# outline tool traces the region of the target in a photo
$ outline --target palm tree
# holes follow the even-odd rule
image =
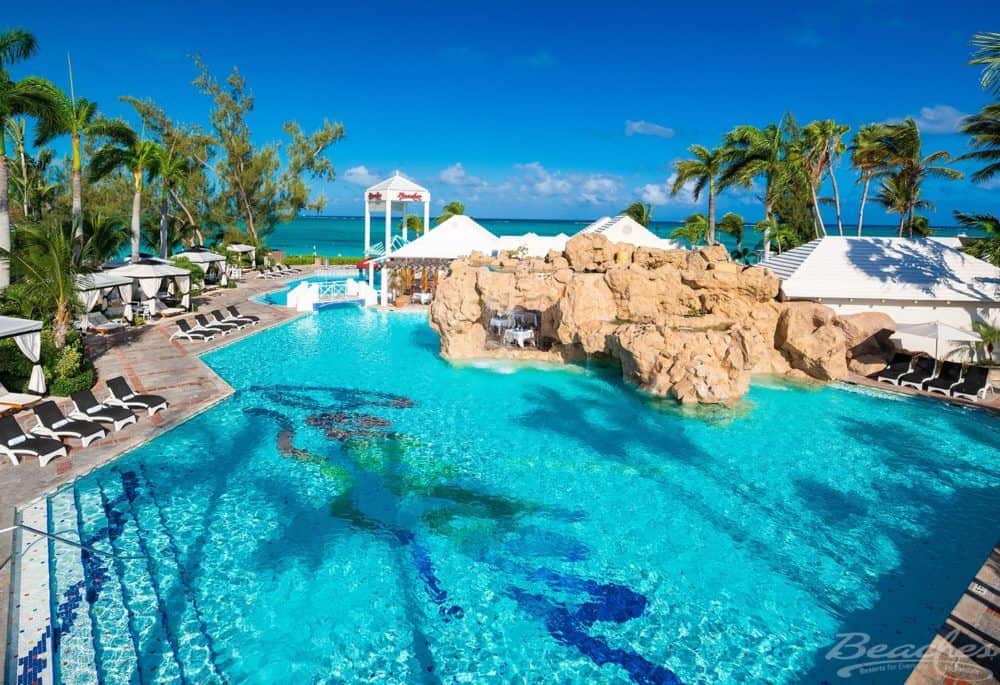
[[[884,124],[869,124],[861,128],[854,136],[849,147],[852,167],[858,170],[860,174],[859,182],[863,183],[863,190],[860,203],[857,227],[857,235],[861,237],[864,218],[865,207],[868,197],[871,179],[887,171],[889,152],[883,140],[889,132]]]
[[[161,147],[155,142],[140,139],[133,131],[129,130],[129,135],[107,144],[96,153],[90,163],[90,177],[96,181],[123,167],[132,175],[133,195],[131,222],[131,260],[136,263],[139,259],[139,253],[141,237],[141,213],[142,193],[144,180],[153,181],[159,173],[159,164],[162,157]]]
[[[642,201],[634,201],[629,206],[622,210],[621,214],[628,216],[640,224],[646,227],[652,222],[653,214],[653,209],[651,204],[640,202]]]
[[[716,220],[716,202],[717,192],[722,189],[719,178],[723,168],[726,153],[723,148],[709,149],[700,145],[692,145],[687,150],[693,155],[693,159],[679,160],[675,163],[675,179],[671,189],[671,194],[676,196],[688,182],[694,182],[692,194],[694,200],[698,201],[702,192],[707,188],[708,194],[708,219],[707,240],[709,244],[715,244]]]
[[[971,159],[987,164],[972,174],[971,178],[974,182],[982,183],[1000,175],[1000,102],[985,105],[980,112],[964,119],[960,127],[960,131],[972,137],[970,144],[975,150],[959,157],[959,160]]]
[[[784,162],[786,147],[782,124],[770,124],[762,129],[747,125],[738,126],[725,136],[725,157],[727,164],[720,177],[720,186],[726,186],[737,183],[749,188],[757,177],[763,177],[765,184],[763,197],[765,217],[763,245],[764,244],[763,260],[767,261],[770,245],[770,230],[774,226],[773,207],[788,172],[787,166]]]
[[[463,203],[459,201],[451,201],[444,206],[441,211],[441,215],[435,219],[435,224],[439,224],[453,216],[465,214],[465,207]]]
[[[915,210],[920,209],[934,210],[933,204],[926,200],[920,198],[920,187],[911,176],[903,172],[898,172],[882,181],[878,197],[878,201],[885,207],[887,212],[898,214],[900,218],[898,229],[898,235],[902,237],[906,228],[911,225],[912,217]]]
[[[745,222],[743,217],[733,212],[729,212],[722,217],[717,228],[723,232],[733,236],[736,240],[736,251],[742,251],[743,245],[743,234]]]
[[[905,216],[901,217],[899,232],[901,236],[905,225],[912,225],[915,210],[934,206],[929,202],[921,199],[922,182],[929,177],[934,177],[952,180],[961,179],[964,174],[941,163],[950,161],[951,157],[947,151],[938,151],[925,156],[922,151],[920,132],[913,118],[908,118],[903,123],[887,125],[887,133],[882,140],[888,152],[889,163],[895,170],[893,176],[883,184],[883,193],[880,193],[880,200],[884,205],[894,207],[889,211],[897,211],[896,202],[902,199],[907,203]],[[891,182],[888,189],[885,184]]]
[[[26,149],[27,139],[27,118],[12,118],[7,121],[6,133],[11,138],[19,163],[20,177],[12,180],[19,191],[22,210],[22,215],[26,220],[29,216],[30,187],[28,154]],[[4,134],[0,130],[0,135]]]
[[[982,90],[988,91],[993,90],[1000,94],[1000,33],[992,32],[976,33],[971,42],[978,49],[974,57],[969,63],[973,65],[984,65],[981,81]]]
[[[162,191],[159,224],[159,234],[160,257],[166,259],[169,255],[169,247],[167,238],[169,201],[174,194],[178,183],[182,182],[191,167],[190,160],[176,154],[172,145],[170,148],[158,147],[158,155],[157,164],[159,178],[162,184]]]
[[[105,262],[118,256],[123,248],[129,241],[129,234],[122,219],[86,212],[82,224],[83,233],[79,259],[82,264],[96,269],[101,267]]]
[[[696,213],[688,216],[683,225],[677,228],[671,233],[670,238],[676,240],[684,239],[688,241],[689,246],[693,249],[696,245],[700,244],[707,234],[708,228],[708,221],[704,214]]]
[[[8,70],[11,65],[27,59],[37,52],[37,43],[33,35],[23,29],[13,29],[0,33],[0,251],[9,254],[11,247],[10,219],[8,201],[8,163],[4,132],[7,128],[7,121],[13,116],[22,114],[44,119],[53,112],[53,94],[55,87],[45,79],[29,76],[17,81],[11,79]],[[10,273],[8,260],[0,257],[0,291],[10,283]]]
[[[52,327],[55,346],[58,350],[63,347],[72,322],[72,313],[77,301],[76,275],[83,272],[74,256],[72,235],[56,219],[39,224],[22,225],[18,231],[19,248],[14,254],[9,250],[0,250],[0,254],[11,259],[22,283],[27,290],[28,297],[46,302],[53,313]]]
[[[79,238],[82,234],[83,210],[82,201],[82,163],[81,142],[84,137],[101,136],[127,145],[132,131],[124,121],[103,119],[97,116],[97,104],[82,98],[77,99],[73,93],[71,84],[71,92],[68,97],[61,89],[54,89],[54,98],[55,110],[38,128],[35,141],[36,145],[43,145],[60,136],[68,134],[71,138],[71,182],[72,204],[71,214],[74,233]]]

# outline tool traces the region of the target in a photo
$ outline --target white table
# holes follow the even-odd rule
[[[490,320],[490,328],[495,329],[499,333],[501,329],[510,328],[515,325],[512,317],[508,316],[493,316]]]
[[[432,294],[425,292],[415,292],[412,297],[413,301],[422,304],[429,304],[432,299]]]
[[[519,347],[523,348],[526,342],[534,342],[534,330],[528,329],[508,329],[504,334],[504,341],[516,343]]]

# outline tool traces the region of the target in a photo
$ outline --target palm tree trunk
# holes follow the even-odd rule
[[[815,219],[816,237],[819,238],[827,234],[820,210],[816,186],[810,184],[811,193]]]
[[[53,326],[52,328],[54,345],[56,349],[62,349],[65,345],[71,319],[70,310],[65,301],[61,299],[57,301],[55,316],[53,318]]]
[[[134,194],[132,206],[131,227],[131,259],[133,263],[139,262],[139,258],[141,231],[140,220],[141,208],[142,175],[140,171],[138,174],[133,173],[134,181]]]
[[[898,237],[903,237],[903,232],[905,224],[906,218],[906,212],[904,211],[899,214],[901,215],[900,222],[898,229]]]
[[[708,245],[715,245],[716,241],[715,237],[716,233],[716,200],[715,183],[714,178],[709,180],[708,199]]]
[[[838,184],[832,166],[828,170],[828,174],[831,180],[834,198],[838,232],[840,236],[844,235],[841,207]]]
[[[160,257],[165,260],[168,256],[168,195],[166,191],[162,195],[161,201],[159,229],[160,243]]]
[[[28,219],[30,210],[29,203],[30,196],[29,189],[29,182],[25,151],[23,144],[19,148],[19,152],[21,165],[22,189],[22,208],[24,220]]]
[[[83,235],[82,200],[82,168],[80,150],[80,137],[77,133],[72,136],[72,177],[71,181],[72,191],[72,199],[71,220],[74,236],[81,239]]]
[[[11,249],[11,241],[10,220],[8,204],[8,162],[3,140],[4,136],[0,134],[0,252],[9,253]],[[0,291],[10,284],[10,263],[8,257],[0,253]],[[4,120],[0,118],[0,132],[3,132]]]
[[[765,215],[766,225],[763,238],[763,253],[761,261],[765,262],[769,259],[772,221],[772,208],[770,199],[768,189],[765,189]]]
[[[861,198],[857,228],[857,235],[859,238],[862,234],[862,229],[865,209],[871,178],[871,173],[865,173],[864,178],[863,193]]]

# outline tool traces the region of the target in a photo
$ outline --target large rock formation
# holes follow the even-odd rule
[[[806,302],[777,302],[779,282],[769,269],[759,266],[744,267],[732,262],[722,245],[695,250],[665,250],[612,243],[601,235],[583,234],[568,241],[565,253],[552,252],[544,259],[517,259],[507,253],[493,260],[457,260],[440,284],[431,309],[431,324],[441,337],[442,355],[451,359],[490,357],[546,359],[568,361],[599,354],[618,360],[625,378],[653,394],[674,397],[683,402],[730,403],[746,393],[752,373],[781,374],[824,381],[844,378],[850,369],[862,373],[875,364],[883,364],[892,347],[887,339],[894,327],[890,317],[875,313],[840,317],[823,305]],[[519,349],[488,343],[489,316],[517,309],[539,312],[538,348]]]

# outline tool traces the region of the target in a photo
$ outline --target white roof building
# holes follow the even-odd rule
[[[498,249],[498,237],[468,216],[454,215],[431,230],[425,231],[422,236],[404,245],[387,256],[391,259],[451,260],[468,255],[474,251],[490,254]]]
[[[578,233],[590,233],[604,235],[613,243],[627,243],[640,247],[651,247],[663,249],[683,249],[682,245],[676,241],[658,237],[650,230],[627,215],[618,215],[613,217],[603,217],[585,227]]]
[[[975,321],[985,321],[995,326],[1000,325],[1000,269],[937,240],[869,237],[831,237],[815,240],[771,258],[766,264],[782,281],[781,291],[787,299],[819,301],[844,314],[866,311],[881,311],[892,317],[897,323],[916,324],[939,322],[967,330]],[[904,344],[911,349],[923,349],[919,343],[904,338]]]
[[[431,194],[427,189],[396,171],[392,176],[368,188],[364,195],[365,238],[364,243],[365,257],[393,253],[392,226],[392,212],[394,208],[399,210],[404,217],[407,213],[407,204],[412,203],[420,203],[423,207],[423,224],[425,233],[432,232],[430,222],[430,208]],[[373,245],[371,233],[371,216],[373,211],[384,213],[384,241],[379,245]],[[403,243],[407,240],[407,228],[404,221],[402,232]]]

